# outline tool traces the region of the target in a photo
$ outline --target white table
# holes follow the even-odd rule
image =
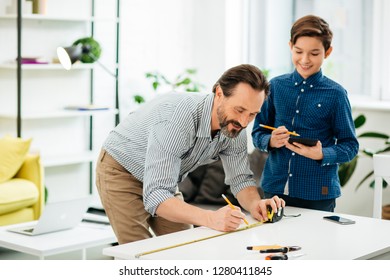
[[[247,246],[264,245],[301,246],[302,250],[288,253],[291,259],[294,255],[304,254],[296,259],[302,260],[345,260],[379,258],[390,259],[390,221],[342,214],[338,214],[343,217],[355,220],[357,224],[347,225],[342,225],[323,220],[323,216],[337,214],[326,212],[290,207],[286,207],[285,214],[301,214],[301,217],[285,217],[280,221],[274,224],[268,223],[255,227],[206,240],[141,256],[139,259],[194,260],[263,260],[266,254],[261,254],[257,251],[250,251],[246,249]],[[103,254],[119,259],[137,259],[137,255],[144,252],[179,244],[218,234],[221,232],[202,227],[121,245],[103,249]],[[255,222],[251,217],[246,216],[250,224]]]
[[[34,224],[37,221],[0,227],[0,247],[4,247],[13,250],[37,256],[41,259],[43,259],[47,256],[78,250],[82,250],[82,258],[86,260],[86,249],[97,246],[114,243],[117,241],[111,226],[98,224],[86,223],[81,223],[76,227],[72,229],[50,233],[34,236],[28,236],[7,231],[8,228]]]

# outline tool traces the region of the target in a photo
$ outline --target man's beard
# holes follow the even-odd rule
[[[223,111],[222,106],[221,106],[217,109],[217,113],[219,124],[221,128],[221,133],[227,137],[230,138],[236,138],[245,127],[242,127],[240,123],[234,120],[227,120],[227,116],[224,113],[224,109]],[[241,127],[240,129],[236,129],[234,128],[230,131],[229,132],[228,126],[230,123],[236,126]]]

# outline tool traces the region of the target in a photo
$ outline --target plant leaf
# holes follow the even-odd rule
[[[135,102],[138,104],[144,103],[145,101],[144,97],[140,95],[135,95],[134,97],[133,95],[134,101]]]
[[[158,87],[160,84],[160,83],[156,81],[152,83],[153,89],[156,91]]]
[[[366,155],[370,157],[374,157],[372,156],[376,153],[371,150],[367,149],[363,149],[362,152]]]
[[[382,187],[383,189],[387,188],[388,184],[385,180],[382,180]],[[370,188],[374,188],[375,186],[375,180],[373,180],[369,185]]]
[[[195,69],[186,69],[186,72],[191,75],[193,75],[197,73],[197,70]]]
[[[366,117],[363,115],[359,115],[359,116],[355,118],[354,123],[355,128],[358,128],[362,126],[366,121]]]
[[[178,87],[182,85],[189,85],[191,83],[191,79],[187,77],[188,78],[184,78],[183,80],[176,82],[175,86]]]
[[[341,186],[344,187],[349,180],[354,172],[356,168],[357,162],[358,157],[356,156],[349,162],[344,163],[339,166],[338,174]]]
[[[389,135],[381,133],[375,132],[366,132],[361,134],[357,137],[367,137],[374,138],[387,139],[385,140],[389,139]]]
[[[390,151],[390,146],[387,147],[381,150],[378,150],[377,153],[378,154]]]
[[[367,174],[358,184],[356,187],[355,191],[357,191],[360,186],[371,176],[375,173],[374,172],[373,170]]]

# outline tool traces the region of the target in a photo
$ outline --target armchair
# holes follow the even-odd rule
[[[40,161],[40,156],[35,154],[28,154],[25,159],[22,165],[14,177],[4,182],[0,183],[0,226],[25,222],[35,220],[39,218],[43,209],[45,193],[43,179],[43,167]]]

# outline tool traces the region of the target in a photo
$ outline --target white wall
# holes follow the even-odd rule
[[[121,1],[121,62],[120,66],[121,76],[121,104],[122,116],[126,115],[129,110],[133,108],[132,95],[141,94],[148,98],[154,94],[150,83],[145,77],[145,73],[151,71],[159,71],[164,74],[170,79],[174,79],[179,73],[188,68],[196,68],[198,72],[198,77],[201,82],[206,85],[207,90],[211,91],[212,86],[225,69],[225,4],[223,0],[212,1],[202,0],[168,0],[164,1],[154,0],[135,0],[131,1]]]

